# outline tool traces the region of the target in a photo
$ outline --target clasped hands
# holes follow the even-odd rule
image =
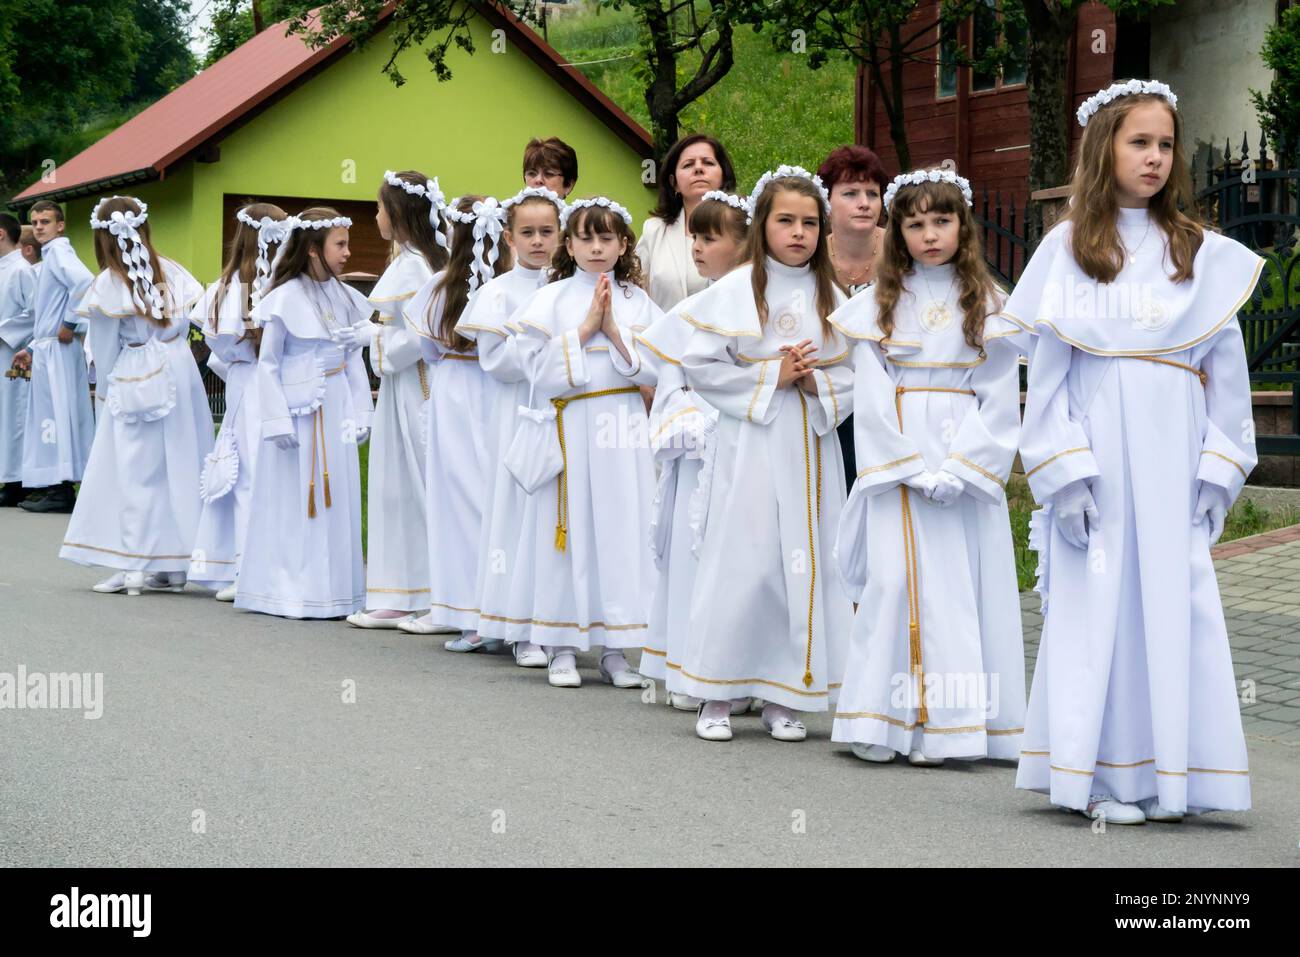
[[[817,347],[813,346],[811,339],[806,339],[796,345],[782,345],[779,350],[784,354],[781,361],[777,384],[777,388],[785,388],[795,384],[808,395],[818,395],[818,388],[813,371],[816,365]]]

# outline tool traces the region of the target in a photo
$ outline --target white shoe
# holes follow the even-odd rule
[[[215,593],[214,599],[221,602],[234,602],[237,592],[237,583],[233,582]]]
[[[915,749],[910,751],[908,758],[910,764],[919,767],[937,767],[944,765],[944,759],[927,757],[921,749]]]
[[[606,669],[605,662],[606,656],[602,656],[599,666],[599,672],[601,679],[617,688],[642,688],[646,680],[629,665],[623,669],[616,672],[611,672]]]
[[[92,591],[103,594],[112,594],[121,592],[125,590],[125,573],[119,572],[92,586]]]
[[[395,618],[383,618],[372,616],[363,610],[354,613],[347,616],[346,621],[355,627],[366,629],[393,630],[398,630],[402,622],[414,617],[413,614]]]
[[[1091,795],[1086,810],[1080,812],[1090,819],[1103,819],[1107,824],[1128,825],[1144,824],[1146,818],[1141,808],[1133,804],[1121,803],[1109,795]]]
[[[524,668],[539,668],[548,666],[547,654],[541,647],[529,642],[516,642],[513,646],[514,657],[517,665]]]
[[[499,640],[480,638],[479,642],[472,642],[462,633],[460,637],[444,642],[444,649],[453,652],[459,652],[496,651],[503,643]]]
[[[548,666],[548,682],[552,687],[565,688],[577,688],[581,686],[581,677],[575,665],[568,665],[560,666],[556,663],[561,656],[551,660]]]
[[[127,596],[140,596],[144,586],[145,576],[144,572],[140,571],[133,571],[124,573],[124,585]]]
[[[774,739],[781,741],[798,742],[805,740],[807,735],[806,728],[803,723],[784,714],[776,713],[770,713],[765,707],[761,719],[763,725]]]
[[[887,746],[875,744],[868,745],[858,742],[854,742],[850,744],[852,754],[863,760],[875,763],[889,763],[895,760],[897,752]]]
[[[174,593],[182,593],[186,583],[186,574],[182,572],[156,572],[148,575],[144,581],[144,588],[151,591],[166,591]]]
[[[1168,810],[1159,805],[1158,798],[1153,797],[1137,802],[1137,806],[1141,811],[1147,821],[1163,823],[1177,823],[1182,821],[1185,813]]]
[[[698,698],[677,692],[671,692],[669,695],[669,703],[672,708],[683,711],[694,711],[698,712],[699,708],[703,702]]]
[[[432,634],[459,634],[461,629],[432,624],[432,615],[417,616],[413,614],[405,618],[397,619],[395,627],[399,630],[406,633],[423,635]]]
[[[707,741],[728,741],[732,739],[733,735],[728,715],[705,718],[704,709],[707,703],[702,701],[699,707],[696,728],[697,737]]]

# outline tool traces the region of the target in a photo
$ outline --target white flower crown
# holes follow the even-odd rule
[[[255,230],[258,236],[258,254],[256,259],[252,298],[254,303],[260,300],[262,294],[272,275],[272,262],[269,256],[269,247],[272,243],[283,244],[293,230],[293,216],[278,220],[265,216],[255,221],[244,207],[237,211],[236,217],[237,221]]]
[[[829,194],[824,186],[820,177],[799,166],[789,165],[781,165],[775,170],[770,170],[764,173],[758,180],[749,197],[746,224],[752,225],[754,211],[762,194],[769,184],[779,178],[797,177],[807,179],[816,186],[821,195],[824,210],[828,217],[830,213],[830,203]]]
[[[1164,98],[1173,109],[1177,109],[1177,97],[1166,83],[1154,80],[1146,81],[1133,79],[1126,81],[1117,82],[1088,98],[1079,108],[1075,114],[1080,127],[1086,127],[1088,120],[1103,107],[1124,96],[1140,94],[1153,94]]]
[[[710,190],[701,197],[700,202],[715,201],[724,203],[746,214],[747,224],[752,217],[752,203],[747,197],[742,197],[720,190]]]
[[[116,240],[130,282],[133,303],[152,318],[160,321],[165,317],[162,294],[155,284],[151,260],[138,229],[148,220],[147,203],[134,197],[112,196],[101,199],[93,209],[90,219],[92,229],[106,229]],[[139,211],[135,213],[119,210],[110,214],[108,219],[101,218],[101,209],[106,203],[120,199],[129,199],[138,205]]]
[[[499,254],[500,238],[507,220],[505,205],[491,196],[474,202],[470,210],[463,213],[459,208],[460,198],[453,200],[443,211],[444,216],[451,221],[466,225],[472,224],[473,253],[468,284],[472,293],[479,285],[493,278]]]
[[[603,196],[582,199],[567,205],[560,213],[560,225],[562,230],[567,227],[567,223],[572,214],[580,209],[590,207],[599,207],[606,208],[620,216],[626,225],[630,227],[633,222],[633,218],[629,211],[618,203]]]
[[[314,220],[304,220],[297,216],[290,216],[286,222],[290,223],[289,230],[310,228],[316,230],[338,228],[350,228],[353,224],[351,219],[346,216],[340,216],[328,219]]]
[[[944,169],[931,169],[927,170],[918,170],[896,176],[887,187],[882,203],[886,209],[890,207],[899,189],[906,186],[919,185],[926,182],[944,182],[957,186],[961,192],[968,206],[972,206],[973,194],[968,180],[952,171]]]
[[[501,202],[502,208],[507,209],[522,202],[526,199],[536,197],[545,199],[554,204],[558,212],[562,215],[567,205],[565,201],[554,191],[545,187],[525,187],[513,196]]]
[[[436,242],[445,249],[450,250],[448,237],[443,227],[441,217],[447,206],[444,192],[440,188],[437,177],[427,180],[425,184],[413,184],[401,178],[396,172],[389,170],[384,172],[384,180],[389,185],[401,189],[410,195],[420,196],[428,200],[431,205],[429,220],[434,229]]]

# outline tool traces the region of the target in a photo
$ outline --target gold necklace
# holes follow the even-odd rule
[[[853,287],[861,284],[869,273],[874,262],[874,249],[871,248],[866,264],[857,276],[850,274],[844,284],[849,287]],[[838,266],[838,261],[835,252],[835,246],[834,237],[832,233],[828,245],[833,264]]]

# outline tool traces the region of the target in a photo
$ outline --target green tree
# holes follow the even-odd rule
[[[134,5],[134,19],[143,36],[131,86],[126,96],[130,104],[152,103],[192,77],[197,69],[196,59],[189,46],[188,29],[189,9],[187,0],[138,0]]]
[[[1300,7],[1293,6],[1283,12],[1280,22],[1267,30],[1261,53],[1262,62],[1275,72],[1267,93],[1251,89],[1250,94],[1262,129],[1280,162],[1294,162],[1296,148],[1300,141]]]
[[[209,66],[245,42],[263,29],[286,20],[293,20],[306,13],[318,4],[310,0],[214,0],[203,66]]]

